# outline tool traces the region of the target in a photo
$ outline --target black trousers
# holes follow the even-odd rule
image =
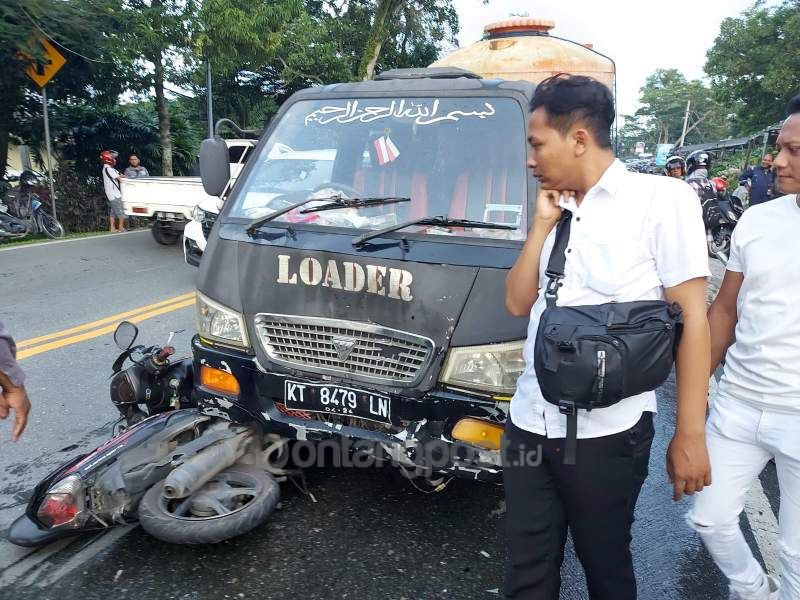
[[[508,421],[503,445],[508,553],[504,596],[510,600],[558,600],[561,581],[560,574],[568,528],[571,532],[576,553],[585,571],[591,600],[636,600],[636,588],[630,546],[634,509],[641,487],[647,476],[650,451],[654,435],[653,414],[646,411],[635,427],[611,436],[578,440],[576,465],[563,465],[564,439],[552,439],[520,429]]]

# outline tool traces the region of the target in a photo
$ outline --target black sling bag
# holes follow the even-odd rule
[[[566,260],[565,253],[568,242],[572,215],[566,210],[557,228],[555,241],[546,272],[549,281],[545,293],[547,307],[542,314],[535,341],[534,366],[540,388],[545,399],[567,416],[567,431],[564,464],[575,464],[577,440],[577,411],[608,407],[624,399],[659,387],[667,378],[673,365],[682,324],[681,306],[658,300],[637,301],[581,306],[557,306],[558,290],[562,285]]]

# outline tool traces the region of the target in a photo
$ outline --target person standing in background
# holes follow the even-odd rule
[[[111,150],[103,150],[100,154],[100,159],[103,164],[101,177],[102,177],[104,189],[109,205],[109,232],[125,232],[124,226],[125,216],[120,183],[121,179],[121,175],[115,168],[118,152]]]
[[[130,178],[150,177],[148,170],[145,167],[141,165],[140,157],[136,153],[132,153],[129,157],[129,167],[125,169],[124,176]]]
[[[771,154],[767,153],[762,158],[761,166],[752,169],[747,172],[747,176],[751,182],[749,207],[759,204],[769,201],[775,197],[775,190],[776,176],[773,167],[773,158]]]

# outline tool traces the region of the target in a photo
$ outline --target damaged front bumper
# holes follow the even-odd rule
[[[342,465],[365,466],[394,465],[413,475],[431,479],[443,476],[451,476],[498,483],[502,475],[500,440],[510,403],[460,390],[434,389],[416,398],[330,377],[312,378],[307,373],[270,371],[263,368],[255,357],[217,346],[195,337],[193,347],[196,373],[205,366],[227,372],[235,378],[240,388],[239,395],[231,395],[199,384],[196,390],[200,412],[237,422],[257,421],[264,431],[316,446],[325,445],[339,451],[337,458]],[[346,415],[299,409],[296,405],[286,406],[294,386],[306,388],[306,392],[326,388],[353,389],[360,403],[385,399],[391,402],[391,409],[382,411],[379,419],[365,418],[364,414]]]

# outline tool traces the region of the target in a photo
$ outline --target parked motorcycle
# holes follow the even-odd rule
[[[194,373],[191,358],[173,360],[172,333],[165,347],[134,345],[139,330],[130,322],[121,322],[113,337],[122,352],[114,363],[110,386],[111,400],[120,412],[120,431],[106,443],[87,454],[76,456],[45,477],[36,487],[24,515],[13,523],[7,536],[15,544],[34,547],[64,537],[101,530],[138,519],[144,529],[157,538],[174,543],[214,543],[239,535],[262,523],[272,513],[278,501],[279,487],[275,478],[257,465],[262,449],[254,428],[229,422],[198,411],[193,397]]]
[[[21,238],[31,234],[43,233],[53,239],[64,237],[64,228],[54,217],[45,210],[42,195],[42,176],[31,170],[24,170],[19,178],[19,185],[9,190],[0,204],[0,238]]]

